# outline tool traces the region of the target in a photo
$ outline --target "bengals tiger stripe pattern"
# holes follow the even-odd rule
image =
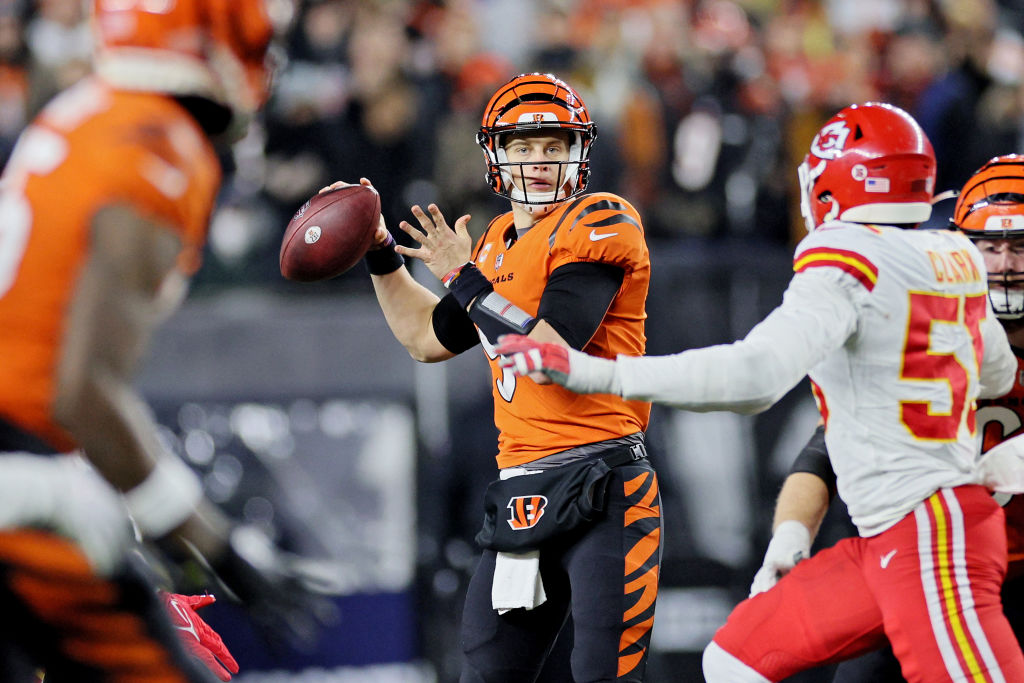
[[[0,531],[0,576],[7,588],[2,608],[5,618],[16,619],[18,614],[24,615],[22,632],[11,635],[28,639],[27,647],[44,647],[52,651],[42,656],[55,671],[72,677],[61,680],[102,680],[111,683],[194,683],[199,678],[191,678],[183,672],[194,666],[186,661],[174,635],[158,618],[151,622],[143,619],[139,604],[149,604],[156,612],[160,609],[150,588],[127,575],[116,581],[96,577],[84,555],[69,541],[44,530]]]
[[[650,470],[624,482],[624,492],[631,505],[625,512],[624,527],[633,527],[631,536],[642,534],[639,540],[630,548],[625,557],[625,593],[629,606],[623,613],[624,630],[620,640],[617,674],[621,677],[632,672],[643,659],[648,648],[653,624],[660,566],[660,501],[657,476]]]

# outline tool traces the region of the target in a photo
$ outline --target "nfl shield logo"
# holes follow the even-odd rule
[[[502,265],[503,262],[504,252],[496,256],[495,263],[495,270],[499,269]]]

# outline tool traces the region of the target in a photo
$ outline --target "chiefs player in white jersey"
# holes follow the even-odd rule
[[[802,562],[773,588],[739,604],[704,652],[704,674],[710,682],[779,681],[804,669],[861,654],[888,637],[909,681],[1024,681],[1024,659],[1002,611],[999,594],[1007,565],[1003,511],[979,482],[975,467],[976,399],[1004,395],[1013,382],[1018,364],[988,301],[984,261],[977,249],[961,232],[912,230],[930,216],[935,170],[934,151],[919,125],[904,111],[886,104],[868,103],[844,108],[819,131],[800,170],[803,214],[811,233],[796,247],[793,276],[781,305],[739,342],[660,357],[598,359],[560,346],[507,337],[498,349],[518,374],[538,373],[579,392],[605,392],[696,410],[765,410],[809,374],[826,427],[826,440],[842,496],[860,533]]]
[[[968,235],[981,251],[988,271],[989,295],[995,313],[1006,331],[1019,366],[1012,389],[1002,397],[980,400],[976,420],[983,453],[1019,434],[1024,426],[1024,317],[1024,156],[1008,155],[993,158],[972,175],[958,195],[952,223]],[[751,588],[752,595],[769,589],[799,561],[809,556],[811,544],[835,494],[835,478],[824,443],[824,428],[821,424],[794,462],[778,496],[773,521],[773,537]],[[1005,512],[1008,553],[1007,577],[1002,588],[1003,609],[1019,643],[1024,635],[1024,495],[995,494]],[[889,647],[839,664],[832,683],[899,683],[905,680]]]

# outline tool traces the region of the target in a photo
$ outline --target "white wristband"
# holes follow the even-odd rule
[[[144,537],[159,538],[180,525],[193,513],[202,496],[202,487],[198,477],[182,460],[172,455],[165,455],[159,459],[154,468],[145,480],[124,494],[129,512]]]

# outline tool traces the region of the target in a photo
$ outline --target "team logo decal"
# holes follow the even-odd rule
[[[850,132],[844,121],[836,121],[824,126],[814,139],[811,146],[811,153],[821,159],[834,160],[842,153]]]
[[[517,496],[510,499],[507,507],[510,511],[510,515],[507,521],[512,530],[522,530],[534,527],[542,517],[547,503],[547,497],[540,495],[531,496]]]
[[[321,230],[320,226],[312,226],[308,228],[304,235],[304,240],[306,244],[312,244],[316,242],[320,239],[321,235]]]

